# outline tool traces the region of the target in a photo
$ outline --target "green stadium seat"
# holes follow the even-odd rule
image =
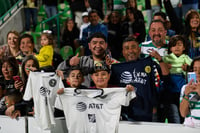
[[[73,50],[71,46],[65,46],[61,48],[60,51],[60,55],[62,56],[63,60],[66,60],[69,56],[73,56],[74,55]]]
[[[41,16],[46,17],[46,14],[45,9],[43,4],[42,7],[41,5],[38,12],[38,16]]]

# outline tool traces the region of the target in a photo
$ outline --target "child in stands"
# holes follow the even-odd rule
[[[76,66],[72,66],[68,72],[67,73],[67,78],[65,79],[62,77],[64,85],[64,87],[80,88],[87,88],[87,87],[80,85],[83,83],[84,79],[83,74],[80,68],[81,67]],[[58,90],[57,93],[60,94],[64,93],[64,88],[62,88]],[[58,74],[59,76],[59,73]]]
[[[49,33],[42,33],[41,38],[41,43],[42,47],[39,52],[39,54],[35,55],[38,61],[39,61],[40,69],[46,71],[54,71],[52,64],[53,62],[53,52],[54,54],[53,47],[53,43],[54,41],[53,36],[50,32],[49,30]]]
[[[167,64],[168,64],[168,68],[170,69],[170,79],[169,86],[168,86],[166,94],[169,104],[165,106],[170,106],[165,108],[167,110],[164,112],[168,112],[167,117],[164,113],[161,117],[163,118],[166,117],[168,118],[168,122],[171,123],[181,123],[182,121],[180,114],[178,110],[179,106],[179,99],[182,86],[186,84],[185,75],[186,75],[186,71],[189,65],[191,64],[192,60],[187,54],[187,47],[186,42],[184,37],[180,35],[176,35],[172,37],[171,37],[169,41],[168,48],[168,55],[167,55],[163,57],[163,61]],[[173,113],[173,114],[171,113],[172,111]]]
[[[19,90],[15,89],[11,89],[9,90],[8,90],[3,98],[2,97],[0,108],[0,114],[2,115],[6,114],[5,115],[12,117],[10,118],[15,118],[19,116],[21,116],[21,114],[19,110],[16,110],[12,112],[7,111],[7,109],[13,105],[22,101],[22,94]]]

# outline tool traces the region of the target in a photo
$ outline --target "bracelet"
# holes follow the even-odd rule
[[[184,97],[183,98],[183,99],[189,102],[189,99],[188,99]]]
[[[189,99],[189,95],[185,95],[184,93],[183,97],[188,97]]]

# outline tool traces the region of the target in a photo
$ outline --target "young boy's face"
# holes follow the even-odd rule
[[[84,80],[83,76],[80,70],[72,70],[69,75],[69,77],[67,77],[67,81],[69,82],[71,87],[78,88]]]
[[[91,76],[94,83],[97,88],[106,88],[108,84],[110,78],[110,74],[106,71],[98,71],[94,73],[91,75]]]

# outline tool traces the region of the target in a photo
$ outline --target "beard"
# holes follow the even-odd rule
[[[163,40],[162,42],[161,35],[159,34],[157,35],[153,35],[153,40],[152,40],[155,45],[158,46],[162,46],[163,44]],[[154,39],[156,36],[160,38],[161,39]]]

